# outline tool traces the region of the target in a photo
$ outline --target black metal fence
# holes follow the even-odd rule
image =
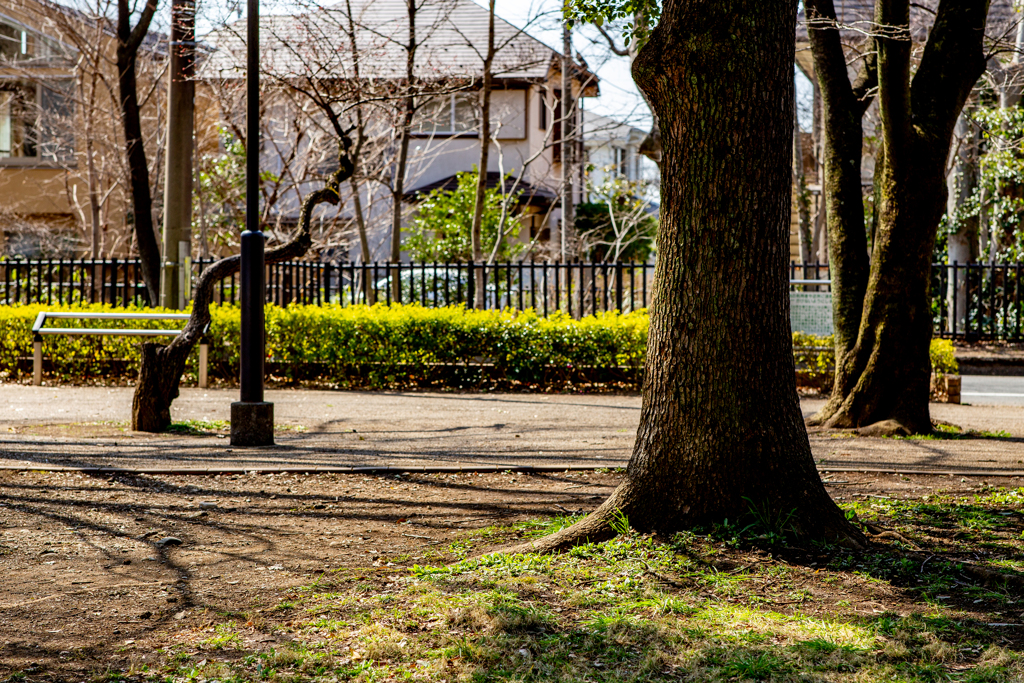
[[[561,263],[525,261],[484,265],[471,263],[330,263],[302,261],[267,265],[267,301],[282,306],[290,304],[417,303],[426,306],[464,304],[470,307],[532,309],[545,316],[558,310],[575,317],[612,309],[627,312],[650,306],[653,290],[654,265],[634,263]],[[955,339],[1024,341],[1022,263],[964,264],[933,264],[931,286],[934,331],[938,335]],[[137,259],[54,259],[50,260],[0,260],[0,303],[57,305],[82,302],[148,306],[150,302]],[[790,280],[805,290],[828,291],[829,271],[827,263],[791,263]],[[238,275],[221,280],[215,287],[215,300],[234,304],[240,295]],[[192,267],[196,277],[212,260],[197,260]]]
[[[444,306],[458,304],[487,309],[532,309],[545,316],[558,310],[575,317],[603,311],[617,310],[627,312],[648,306],[651,299],[654,268],[652,264],[626,263],[558,263],[523,261],[491,264],[459,263],[392,263],[388,262],[354,263],[286,262],[269,265],[267,269],[267,300],[277,305],[337,303],[341,305],[383,303],[418,303],[425,306]],[[215,300],[234,303],[239,297],[239,278],[235,275],[220,282],[215,289]],[[196,264],[197,274],[211,262],[201,261]]]
[[[1022,278],[1024,271],[1021,263],[961,264],[955,262],[948,265],[943,264],[932,266],[932,298],[933,328],[936,334],[949,338],[969,340],[987,340],[998,339],[1013,342],[1024,341],[1022,337]]]
[[[123,307],[134,305],[150,305],[148,293],[142,279],[140,261],[131,259],[89,260],[52,259],[48,260],[0,260],[0,300],[6,305],[43,303],[49,305],[85,302],[110,304]]]

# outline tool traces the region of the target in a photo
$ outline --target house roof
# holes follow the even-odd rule
[[[521,192],[519,204],[546,208],[559,197],[549,189],[520,181],[516,190]],[[456,191],[458,184],[458,175],[452,175],[437,181],[423,185],[407,192],[403,198],[407,201],[418,201],[434,190],[441,190],[449,192]],[[487,172],[486,177],[486,189],[493,189],[501,186],[501,174],[497,172]],[[509,189],[515,180],[506,180],[506,185]]]
[[[408,33],[407,0],[348,0],[305,14],[268,16],[260,20],[262,62],[266,70],[282,78],[297,76],[345,79],[353,76],[355,63],[349,48],[347,7],[350,3],[356,37],[360,77],[366,79],[399,79],[405,76],[405,52],[402,44]],[[426,80],[457,78],[477,78],[482,71],[487,42],[489,11],[470,0],[432,0],[421,4],[416,16],[418,48],[415,68],[418,76]],[[550,47],[499,17],[495,21],[496,44],[499,48],[492,67],[495,78],[534,81],[546,80],[558,67],[560,55]],[[245,75],[245,21],[241,20],[204,36],[204,42],[216,48],[200,71],[204,77],[238,78]],[[577,63],[574,77],[596,84],[596,77]]]
[[[588,146],[599,146],[614,141],[629,141],[639,143],[647,136],[648,132],[612,118],[600,115],[585,109],[583,113],[584,123],[584,144]]]

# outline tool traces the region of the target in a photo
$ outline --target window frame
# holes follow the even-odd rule
[[[478,124],[475,120],[476,111],[474,107],[474,120],[472,126],[466,130],[457,130],[457,113],[456,98],[461,95],[464,100],[471,100],[471,96],[462,91],[456,91],[443,96],[433,96],[428,99],[432,101],[444,97],[448,99],[446,107],[448,114],[448,129],[438,127],[427,129],[428,120],[421,121],[419,124],[415,124],[411,133],[413,137],[442,137],[446,138],[463,137],[472,138],[479,137],[479,132],[473,128]],[[424,111],[421,107],[417,112]]]
[[[24,84],[34,91],[32,106],[36,112],[32,124],[36,138],[34,142],[35,156],[0,156],[0,168],[27,168],[64,169],[77,167],[77,139],[74,128],[75,107],[72,94],[68,94],[71,104],[70,114],[71,119],[67,132],[71,153],[67,158],[57,158],[44,156],[43,151],[49,140],[43,140],[43,91],[48,80],[54,82],[53,91],[59,92],[63,89],[57,84],[64,81],[74,87],[72,78],[63,76],[46,79],[42,78],[27,78],[23,76],[16,78],[0,78],[0,85],[7,83]]]

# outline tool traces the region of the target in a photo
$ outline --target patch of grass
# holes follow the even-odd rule
[[[238,633],[235,622],[229,622],[216,625],[214,630],[216,634],[200,642],[201,645],[210,649],[219,650],[228,647],[237,648],[241,643],[241,639]]]
[[[965,562],[1004,567],[1024,555],[1021,490],[992,490],[971,497],[931,496],[926,501],[873,500],[848,506],[876,532],[879,525],[895,529],[921,550],[906,550],[896,538],[860,554],[826,545],[794,555],[783,543],[761,549],[731,542],[744,530],[749,541],[757,518],[718,525],[707,533],[685,532],[658,539],[623,526],[615,539],[581,545],[559,555],[497,554],[473,557],[483,544],[550,533],[579,518],[557,517],[469,532],[438,557],[453,562],[326,573],[309,586],[282,592],[274,608],[261,611],[259,628],[291,641],[267,651],[247,651],[248,636],[227,617],[198,643],[203,649],[242,650],[217,664],[173,654],[154,670],[154,680],[283,681],[375,681],[402,680],[536,683],[706,681],[711,683],[774,682],[954,681],[958,683],[1022,683],[1024,667],[1015,633],[986,624],[1020,620],[1017,593],[971,579]],[[960,552],[960,535],[973,540],[990,533],[993,551]],[[783,535],[790,520],[784,514],[767,517],[760,525]]]
[[[185,420],[186,421],[174,422],[167,428],[169,432],[186,435],[191,435],[200,436],[220,433],[230,429],[230,423],[225,421]]]
[[[943,423],[934,423],[932,432],[928,434],[901,436],[896,435],[883,437],[898,440],[947,440],[970,439],[1009,439],[1013,438],[1011,434],[1004,430],[993,431],[983,430],[965,430],[959,426]]]

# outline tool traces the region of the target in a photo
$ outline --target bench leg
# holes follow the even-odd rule
[[[42,345],[41,341],[33,341],[33,385],[37,386],[41,385],[42,373]]]
[[[208,344],[202,343],[199,349],[199,388],[208,389]]]

